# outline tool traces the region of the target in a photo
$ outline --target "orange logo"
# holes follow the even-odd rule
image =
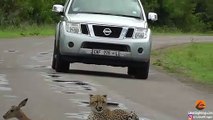
[[[202,110],[206,108],[206,102],[203,100],[197,100],[195,105],[198,110]]]

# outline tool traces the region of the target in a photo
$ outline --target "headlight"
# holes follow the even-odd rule
[[[66,25],[66,31],[72,33],[81,33],[81,25],[79,23],[75,23],[67,22]]]
[[[134,33],[134,37],[132,38],[139,39],[143,39],[147,38],[147,32],[148,30],[144,28],[136,28]]]

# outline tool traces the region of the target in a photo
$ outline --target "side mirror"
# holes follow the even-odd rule
[[[52,10],[53,12],[60,13],[64,12],[64,6],[56,4],[57,5],[53,5]]]
[[[157,14],[153,12],[149,12],[148,15],[148,19],[152,21],[157,21],[158,19],[158,15]]]

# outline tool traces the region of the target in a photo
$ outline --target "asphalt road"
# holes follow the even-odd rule
[[[107,94],[110,102],[114,102],[118,103],[120,108],[130,110],[135,110],[142,119],[155,120],[182,120],[187,119],[188,112],[192,111],[196,111],[195,106],[195,101],[202,99],[207,102],[207,106],[206,111],[213,111],[213,95],[211,92],[200,90],[193,86],[180,81],[175,77],[163,72],[157,70],[151,66],[150,75],[148,80],[136,80],[126,75],[127,70],[126,68],[103,66],[79,64],[72,64],[70,72],[65,74],[57,73],[50,68],[53,44],[53,37],[31,37],[27,38],[9,39],[0,40],[0,120],[2,115],[13,105],[18,104],[23,98],[29,98],[27,105],[22,109],[31,119],[38,120],[74,120],[85,119],[90,110],[85,102],[88,102],[88,95],[92,93],[97,94]],[[153,36],[153,49],[154,49],[195,41],[193,42],[208,41],[213,42],[213,36]]]

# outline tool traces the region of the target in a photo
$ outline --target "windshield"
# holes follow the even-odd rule
[[[137,1],[139,0],[73,0],[73,3],[72,3],[68,13],[70,14],[72,13],[76,13],[101,14],[113,15],[122,16],[126,16],[130,17],[141,18],[141,14],[142,14],[139,2]]]

